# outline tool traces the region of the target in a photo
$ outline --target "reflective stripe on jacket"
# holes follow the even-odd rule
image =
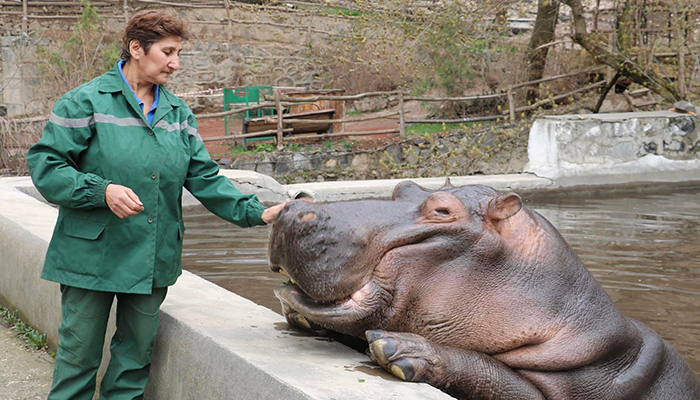
[[[226,177],[218,175],[218,165],[211,160],[198,132],[194,115],[184,102],[161,86],[160,100],[150,127],[128,86],[123,81],[116,67],[97,78],[68,92],[57,101],[41,138],[28,152],[27,160],[33,182],[42,195],[49,201],[59,206],[59,215],[45,260],[42,278],[79,288],[129,293],[151,293],[151,288],[173,285],[181,272],[182,237],[185,229],[182,218],[181,200],[183,185],[209,210],[223,219],[244,227],[264,224],[261,219],[264,208],[255,195],[242,195]],[[143,204],[145,209],[137,215],[120,220],[105,204],[105,188],[110,182],[132,188]]]

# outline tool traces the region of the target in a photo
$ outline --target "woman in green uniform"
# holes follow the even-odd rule
[[[148,374],[158,322],[158,313],[169,286],[175,283],[181,272],[182,238],[185,230],[181,209],[182,187],[186,188],[214,214],[242,227],[273,223],[284,203],[265,209],[254,195],[243,195],[225,177],[218,175],[218,165],[211,160],[198,132],[195,118],[188,106],[164,87],[170,75],[179,68],[179,56],[187,27],[183,20],[159,11],[142,11],[128,22],[122,44],[121,59],[112,70],[68,92],[57,101],[39,142],[30,149],[27,160],[34,184],[47,200],[59,206],[59,215],[46,257],[41,278],[61,283],[62,320],[50,399],[92,399],[111,305],[117,296],[117,329],[111,343],[111,360],[101,384],[100,399],[142,399]]]

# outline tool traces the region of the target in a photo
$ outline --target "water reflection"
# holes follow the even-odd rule
[[[211,214],[185,216],[186,232],[183,245],[183,268],[203,278],[281,314],[280,304],[271,291],[283,280],[283,276],[270,270],[267,259],[267,245],[270,227],[266,226],[241,229]]]
[[[660,193],[608,196],[589,198],[573,197],[528,201],[528,206],[541,213],[557,227],[624,314],[646,323],[672,344],[691,365],[696,374],[700,374],[700,314],[697,309],[700,304],[700,246],[697,242],[700,235],[700,189]],[[285,279],[269,270],[266,253],[269,227],[238,228],[212,215],[189,215],[185,219],[187,230],[184,243],[183,264],[184,268],[206,279],[280,313],[282,309],[271,290]]]

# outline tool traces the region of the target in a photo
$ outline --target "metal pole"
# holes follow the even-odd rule
[[[399,100],[399,105],[398,103],[399,111],[399,132],[400,136],[404,137],[405,135],[405,120],[404,103],[403,94],[400,90],[398,94]]]
[[[28,0],[23,0],[23,12],[22,25],[23,33],[27,34],[28,32],[28,9],[27,11],[28,5]]]
[[[279,89],[274,89],[274,96],[275,106],[277,113],[277,147],[280,152],[283,148],[283,109],[281,105]]]
[[[224,0],[226,11],[228,26],[228,30],[230,36],[231,35],[232,25],[229,5],[228,0]]]
[[[514,101],[512,92],[512,88],[508,88],[507,93],[508,102],[509,106],[509,114],[510,120],[512,123],[515,119]]]

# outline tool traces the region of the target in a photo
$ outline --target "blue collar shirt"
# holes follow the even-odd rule
[[[152,105],[147,114],[147,121],[150,126],[153,120],[154,115],[159,102],[159,85],[155,85],[154,91],[154,100]],[[123,66],[126,60],[119,60],[117,64],[119,72],[126,85],[130,88],[132,93],[136,99],[140,107],[142,112],[144,111],[144,103],[136,94],[130,86],[123,73]]]

